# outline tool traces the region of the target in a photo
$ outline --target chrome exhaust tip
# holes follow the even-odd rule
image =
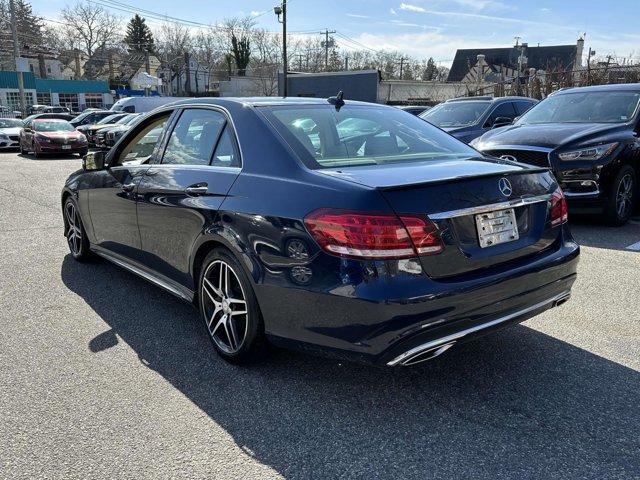
[[[452,342],[441,345],[420,352],[400,362],[400,366],[410,366],[430,360],[431,360],[443,354],[455,344],[455,342]]]
[[[553,307],[557,307],[560,306],[565,303],[569,300],[571,296],[570,293],[566,293],[566,294],[558,298],[554,301]]]

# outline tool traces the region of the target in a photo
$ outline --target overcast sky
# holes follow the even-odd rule
[[[586,32],[586,45],[594,48],[599,55],[613,54],[618,57],[632,56],[640,61],[640,33],[637,28],[640,9],[640,0],[535,0],[496,1],[492,0],[408,0],[404,2],[388,0],[289,0],[288,27],[290,31],[299,32],[330,28],[370,48],[396,50],[418,57],[432,57],[445,64],[450,63],[457,48],[500,46],[513,46],[515,35],[531,45],[574,44],[578,36]],[[233,16],[254,15],[259,26],[275,31],[281,28],[271,10],[277,0],[119,0],[120,2],[167,15],[204,23],[214,23]],[[31,0],[34,11],[47,18],[56,19],[61,8],[73,0]],[[344,49],[353,49],[357,44],[337,36],[338,45]],[[117,14],[128,17],[129,13],[113,10]],[[152,27],[158,21],[149,21]]]

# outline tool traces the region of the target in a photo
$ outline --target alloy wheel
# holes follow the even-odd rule
[[[210,335],[218,348],[228,354],[237,353],[242,347],[248,333],[248,313],[246,299],[243,288],[236,273],[230,265],[221,260],[214,260],[207,268],[202,279],[201,298],[205,320]]]
[[[632,208],[633,190],[633,179],[632,174],[628,173],[623,176],[618,185],[616,197],[616,210],[619,218],[625,218]]]
[[[74,256],[78,256],[81,254],[82,244],[82,234],[81,221],[75,205],[71,200],[65,204],[65,215],[68,223],[68,227],[66,235],[70,250]]]

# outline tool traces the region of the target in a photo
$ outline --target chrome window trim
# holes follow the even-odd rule
[[[529,313],[543,307],[549,305],[553,306],[569,298],[571,292],[565,291],[555,296],[515,312],[475,326],[423,344],[413,348],[403,353],[387,363],[388,366],[395,366],[426,350],[429,350],[442,344],[446,344],[459,339],[469,334],[474,333],[511,320]]]
[[[505,209],[510,208],[515,208],[536,203],[545,202],[551,200],[551,194],[538,195],[540,196],[520,198],[503,202],[454,210],[436,213],[428,214],[428,217],[433,220],[441,220],[476,214]]]
[[[552,148],[535,146],[525,145],[493,145],[495,146],[487,147],[481,151],[485,152],[492,150],[517,150],[534,151],[548,153],[552,152],[553,150]]]

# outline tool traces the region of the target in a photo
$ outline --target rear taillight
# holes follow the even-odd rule
[[[319,209],[306,216],[304,220],[307,229],[323,250],[332,254],[345,257],[363,259],[400,259],[420,255],[440,253],[444,248],[435,226],[429,219],[416,216],[403,215],[399,217],[392,214],[374,214],[328,209]]]
[[[554,226],[562,225],[568,221],[568,210],[565,196],[560,187],[559,186],[552,195],[551,200],[550,216],[551,224]]]

